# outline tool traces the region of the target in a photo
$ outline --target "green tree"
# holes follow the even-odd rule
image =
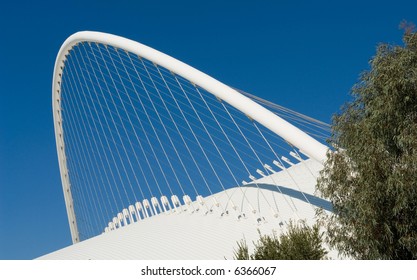
[[[275,233],[271,235],[262,235],[261,233],[258,241],[254,243],[254,252],[249,255],[249,250],[245,240],[238,242],[238,247],[234,254],[235,259],[240,260],[318,260],[326,258],[327,253],[322,244],[322,234],[318,225],[311,227],[307,226],[304,221],[297,224],[290,222],[287,232],[282,234],[278,237]]]
[[[403,46],[383,44],[378,47],[376,55],[370,60],[370,69],[361,75],[359,83],[352,88],[353,100],[343,107],[340,114],[334,116],[330,142],[335,149],[328,154],[328,159],[318,181],[318,191],[333,203],[334,214],[321,213],[319,217],[326,223],[327,237],[328,243],[343,255],[358,259],[417,259],[417,35],[412,26],[404,25]]]

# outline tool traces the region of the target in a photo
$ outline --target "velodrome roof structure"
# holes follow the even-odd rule
[[[331,212],[331,204],[315,195],[316,180],[325,160],[328,147],[323,143],[329,132],[328,125],[245,92],[230,87],[176,59],[132,40],[109,34],[85,31],[76,33],[65,41],[58,53],[54,69],[52,89],[53,114],[60,172],[73,245],[40,257],[46,259],[232,259],[238,241],[245,239],[249,245],[259,238],[259,232],[266,234],[285,232],[288,222],[303,219],[312,225],[316,208],[322,208]]]

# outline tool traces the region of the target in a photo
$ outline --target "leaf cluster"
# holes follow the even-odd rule
[[[238,247],[234,254],[234,258],[238,260],[318,260],[326,258],[327,253],[322,244],[322,234],[318,225],[311,227],[307,226],[304,221],[297,224],[290,222],[288,226],[288,231],[278,236],[277,236],[275,232],[271,235],[263,235],[259,232],[260,238],[254,244],[254,251],[250,255],[249,249],[245,240],[238,241]]]
[[[403,36],[404,46],[396,46],[382,44],[377,48],[377,52],[370,62],[370,70],[363,73],[358,84],[352,90],[353,100],[344,106],[340,114],[334,116],[330,142],[335,150],[328,153],[328,159],[318,181],[317,187],[322,196],[332,202],[335,213],[330,215],[322,213],[320,217],[326,224],[328,235],[328,242],[342,254],[359,259],[417,259],[417,253],[417,41],[417,34],[409,29]]]

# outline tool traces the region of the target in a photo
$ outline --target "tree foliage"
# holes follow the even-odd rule
[[[378,47],[376,55],[370,60],[370,69],[362,74],[359,82],[352,90],[353,100],[345,105],[339,114],[333,117],[331,144],[335,149],[328,154],[328,159],[318,181],[318,189],[322,196],[332,202],[335,213],[328,215],[323,213],[319,216],[326,224],[329,244],[344,255],[359,259],[417,259],[417,35],[413,28],[408,25],[404,27],[403,46],[395,46],[383,44]]]
[[[322,244],[322,234],[318,225],[311,227],[307,226],[303,221],[297,224],[290,222],[287,233],[282,234],[278,237],[275,233],[271,235],[262,235],[261,233],[258,241],[254,243],[254,252],[249,255],[249,249],[245,240],[238,242],[238,248],[235,252],[235,259],[240,260],[318,260],[326,258],[327,253]]]

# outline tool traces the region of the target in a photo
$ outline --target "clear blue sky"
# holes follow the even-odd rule
[[[400,44],[402,32],[397,26],[404,19],[417,23],[417,1],[345,1],[342,5],[334,1],[251,1],[241,0],[173,1],[111,0],[80,1],[9,1],[2,3],[0,10],[1,41],[0,50],[0,259],[31,259],[71,244],[59,175],[52,121],[51,96],[52,73],[56,54],[64,40],[75,31],[92,30],[117,34],[146,44],[177,58],[230,85],[329,123],[331,117],[349,97],[349,92],[363,70],[367,69],[369,59],[374,55],[377,44],[384,42]]]

